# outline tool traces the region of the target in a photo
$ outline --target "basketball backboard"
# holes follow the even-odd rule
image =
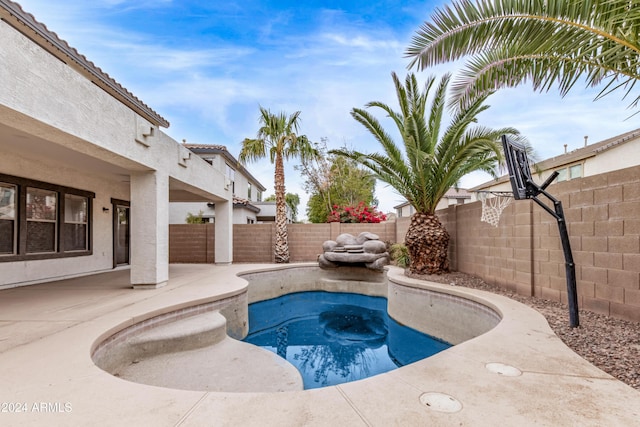
[[[529,183],[533,182],[526,149],[523,145],[509,139],[506,135],[502,135],[502,142],[514,199],[518,200],[523,199],[531,198],[532,194]]]

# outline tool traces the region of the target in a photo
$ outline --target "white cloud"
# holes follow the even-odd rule
[[[302,111],[302,131],[315,141],[327,136],[331,148],[347,145],[365,152],[378,151],[377,142],[348,114],[353,107],[362,107],[369,101],[381,101],[395,106],[396,100],[390,73],[395,70],[402,79],[409,61],[403,55],[414,29],[394,27],[394,22],[371,24],[357,15],[340,10],[316,9],[317,15],[309,18],[309,28],[299,29],[292,11],[267,10],[265,5],[252,16],[252,5],[229,3],[198,4],[199,33],[188,33],[188,16],[159,22],[155,25],[141,25],[146,14],[130,14],[129,7],[146,8],[156,13],[174,5],[184,11],[188,3],[165,1],[104,0],[93,2],[69,0],[62,3],[45,0],[20,0],[23,7],[158,112],[173,124],[166,132],[178,140],[226,145],[237,156],[242,139],[254,136],[258,126],[259,105],[278,111]],[[493,106],[481,116],[481,123],[493,127],[514,126],[528,136],[542,158],[563,153],[565,142],[570,150],[582,146],[585,134],[593,142],[636,128],[637,118],[624,121],[631,113],[615,93],[594,104],[595,90],[575,91],[563,99],[555,93],[534,94],[528,86],[496,92],[487,102]],[[250,172],[272,191],[273,167],[266,161],[249,165]],[[289,165],[286,171],[288,191],[297,192],[303,201],[299,211],[304,212],[306,200],[299,175]],[[377,189],[381,210],[388,211],[402,200],[381,183]],[[449,64],[417,73],[420,80],[430,73],[441,74],[458,66]],[[488,178],[474,176],[462,181],[465,188],[479,184]],[[231,22],[241,23],[247,27],[229,29],[216,33],[218,26]],[[402,5],[416,9],[422,14],[433,6],[421,3]],[[127,15],[132,22],[121,21]]]

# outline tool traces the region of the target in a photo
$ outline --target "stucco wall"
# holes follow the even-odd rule
[[[589,176],[608,172],[624,168],[636,166],[640,159],[640,140],[636,139],[619,145],[613,149],[607,150],[600,153],[594,158],[586,159],[584,167],[584,175]]]
[[[58,163],[36,161],[16,155],[10,152],[2,152],[2,172],[7,174],[70,187],[96,193],[93,202],[93,254],[88,256],[31,261],[5,262],[1,263],[0,287],[24,285],[45,279],[50,280],[112,269],[113,259],[112,220],[111,197],[125,201],[129,199],[129,185],[122,182],[107,180],[103,177],[87,174],[82,174],[74,169]],[[108,208],[110,212],[103,212],[102,207]]]
[[[164,283],[168,276],[168,199],[183,201],[214,201],[230,204],[231,192],[224,188],[224,169],[216,169],[194,154],[94,83],[73,60],[63,62],[3,21],[0,21],[0,141],[3,149],[0,158],[0,173],[96,192],[93,216],[93,256],[62,259],[3,262],[0,284],[21,284],[110,269],[112,260],[111,214],[102,213],[102,206],[110,207],[110,198],[131,201],[131,279],[133,284],[155,285]],[[215,225],[221,235],[230,230],[230,215],[226,215]],[[220,244],[217,251],[224,262],[231,259],[231,247]]]

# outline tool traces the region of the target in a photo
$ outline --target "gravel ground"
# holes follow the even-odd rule
[[[580,326],[576,328],[569,327],[568,312],[568,307],[558,302],[538,298],[519,295],[497,286],[485,283],[482,279],[459,272],[454,272],[443,275],[409,275],[413,277],[436,282],[484,290],[509,297],[535,309],[545,316],[552,329],[563,341],[567,346],[597,367],[634,388],[640,391],[640,323],[622,320],[583,310],[579,311]]]

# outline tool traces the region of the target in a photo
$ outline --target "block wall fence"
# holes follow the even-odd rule
[[[575,265],[580,308],[615,317],[640,322],[640,166],[554,184],[547,191],[563,203]],[[449,251],[451,269],[481,277],[486,281],[519,293],[567,303],[567,296],[564,258],[556,220],[531,200],[512,201],[502,214],[498,228],[481,221],[481,202],[452,206],[437,213],[451,236]],[[315,261],[322,250],[322,243],[344,233],[356,235],[365,230],[379,235],[382,241],[403,242],[410,218],[400,218],[395,222],[376,224],[290,224],[288,228],[291,262]],[[170,225],[170,263],[215,262],[213,224],[199,225]],[[250,225],[234,225],[234,262],[273,263],[274,224],[254,224]]]

